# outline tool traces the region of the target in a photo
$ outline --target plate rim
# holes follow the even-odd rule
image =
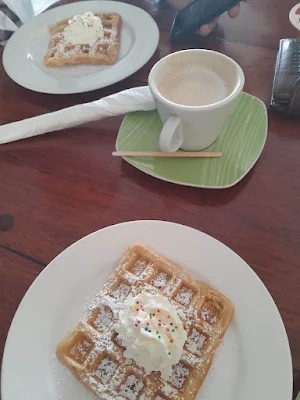
[[[136,73],[139,70],[151,59],[157,49],[160,38],[160,32],[157,24],[153,17],[143,9],[137,6],[115,0],[94,0],[84,1],[78,1],[78,2],[61,5],[44,11],[22,25],[10,38],[4,48],[2,57],[3,67],[10,79],[19,85],[27,89],[38,93],[63,95],[68,94],[75,94],[91,92],[97,90],[110,86],[122,81]],[[69,88],[65,90],[53,90],[50,88],[46,90],[43,88],[39,89],[30,85],[22,83],[22,80],[11,76],[8,59],[8,53],[11,46],[14,46],[14,41],[17,40],[24,27],[35,23],[35,20],[51,11],[61,8],[68,8],[72,9],[75,5],[90,3],[88,2],[97,3],[113,3],[115,8],[120,4],[127,9],[131,8],[143,13],[152,25],[154,36],[151,36],[152,40],[152,46],[149,45],[149,54],[144,60],[137,64],[132,61],[132,72],[124,74],[116,74],[117,77],[113,79],[108,83],[97,84],[94,88],[73,90]]]
[[[257,97],[246,92],[242,91],[242,94],[253,98],[257,101],[263,106],[263,110],[266,120],[266,130],[264,134],[264,138],[262,146],[253,162],[240,177],[231,183],[227,185],[215,186],[203,185],[199,185],[165,178],[158,175],[150,172],[142,168],[135,165],[130,159],[130,157],[122,157],[126,162],[142,172],[152,177],[163,181],[182,186],[216,190],[217,189],[226,189],[234,186],[238,183],[250,172],[257,162],[261,155],[265,146],[268,134],[268,117],[267,108],[265,104],[262,100]],[[118,143],[121,128],[125,122],[126,114],[121,123],[116,140],[116,151],[120,151]]]
[[[131,220],[107,226],[90,233],[76,241],[66,248],[53,258],[34,280],[25,293],[16,310],[9,329],[8,332],[4,348],[1,369],[1,389],[0,393],[3,400],[7,400],[9,398],[4,396],[3,384],[6,367],[6,360],[8,357],[8,348],[10,345],[10,334],[14,327],[15,321],[21,312],[21,308],[26,299],[30,294],[32,288],[38,284],[44,274],[51,268],[52,264],[60,258],[65,253],[75,246],[80,242],[87,241],[89,237],[96,235],[98,232],[116,229],[120,226],[133,225],[142,225],[146,224],[150,226],[163,224],[175,227],[189,231],[193,231],[197,235],[206,237],[209,240],[224,248],[224,250],[230,253],[239,260],[240,265],[239,268],[243,268],[247,273],[251,274],[265,295],[271,303],[273,308],[276,313],[276,319],[278,326],[282,332],[282,342],[284,338],[286,358],[290,368],[289,379],[290,379],[289,390],[287,400],[292,400],[293,384],[293,378],[292,357],[288,337],[282,317],[274,300],[266,286],[256,273],[244,259],[237,253],[225,244],[214,237],[198,229],[182,224],[168,221],[156,220],[145,220]]]

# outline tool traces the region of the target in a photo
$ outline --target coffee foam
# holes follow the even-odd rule
[[[158,89],[162,96],[172,102],[183,105],[190,106],[203,106],[220,102],[231,94],[232,90],[231,86],[227,80],[226,77],[222,76],[208,66],[193,64],[188,66],[176,65],[171,67],[166,75],[161,80],[158,85]]]

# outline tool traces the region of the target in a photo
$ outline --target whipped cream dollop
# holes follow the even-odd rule
[[[98,39],[102,39],[104,36],[104,30],[101,18],[95,15],[91,12],[87,12],[83,14],[75,16],[71,19],[66,27],[63,32],[64,38],[65,41],[74,45],[80,44],[84,45],[85,44],[92,46]]]
[[[133,359],[139,366],[144,368],[147,374],[156,371],[160,371],[163,379],[166,380],[170,377],[173,365],[178,363],[181,358],[184,344],[187,338],[187,336],[175,307],[164,297],[158,294],[142,293],[135,297],[130,297],[125,301],[122,309],[119,314],[119,320],[115,327],[118,337],[125,349],[124,356]]]

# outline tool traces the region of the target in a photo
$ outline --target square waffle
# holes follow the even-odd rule
[[[79,64],[83,63],[90,64],[102,64],[109,65],[115,62],[118,54],[121,22],[121,16],[115,13],[95,13],[95,15],[101,18],[104,30],[104,38],[97,41],[93,46],[85,45],[73,45],[65,41],[63,33],[64,30],[68,24],[68,19],[62,20],[53,25],[49,25],[48,29],[51,36],[50,39],[47,53],[44,58],[45,65],[54,67],[66,64]]]
[[[103,288],[96,296],[81,320],[76,326],[58,345],[56,354],[59,361],[69,369],[78,380],[102,399],[111,400],[115,399],[134,400],[191,400],[195,398],[210,367],[214,352],[220,343],[230,323],[235,307],[224,295],[205,283],[194,279],[186,272],[170,261],[155,253],[144,245],[138,244],[129,248]],[[122,345],[114,328],[124,301],[129,294],[135,296],[142,292],[163,295],[174,305],[188,335],[180,362],[173,366],[173,371],[168,381],[164,381],[158,372],[146,376],[143,369],[135,364],[133,360],[124,357]]]

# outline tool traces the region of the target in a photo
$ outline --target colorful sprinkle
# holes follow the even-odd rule
[[[158,314],[160,311],[161,310],[157,310]]]
[[[147,331],[150,333],[151,333],[151,330]]]
[[[136,321],[138,322],[139,325],[140,323],[140,321]]]
[[[158,339],[161,339],[161,336],[158,336]]]
[[[139,301],[137,301],[136,304],[139,304]]]
[[[159,323],[158,326],[161,326],[161,323]]]
[[[146,326],[145,330],[148,331],[148,328]]]
[[[171,338],[170,342],[173,343],[173,340]]]
[[[168,352],[169,357],[171,354],[171,352]]]
[[[155,316],[154,312],[152,315]]]
[[[168,314],[168,318],[170,318],[170,316]]]
[[[175,329],[172,329],[172,332],[175,332]]]
[[[156,331],[156,334],[159,334],[159,331]]]
[[[175,329],[178,329],[178,326],[176,324]]]
[[[147,326],[149,326],[149,323],[147,323]]]
[[[169,331],[169,328],[167,328],[167,331]]]
[[[174,323],[170,323],[171,327],[173,324]]]

